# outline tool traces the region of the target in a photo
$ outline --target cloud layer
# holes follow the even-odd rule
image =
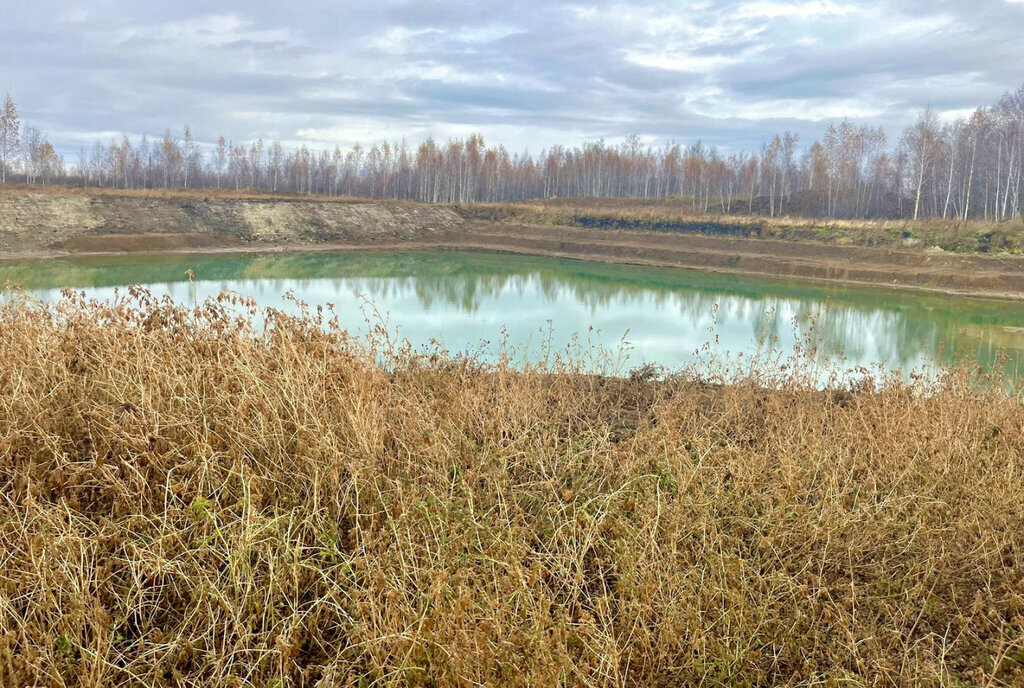
[[[753,149],[774,132],[791,128],[809,139],[843,116],[896,129],[927,104],[949,114],[986,104],[1024,79],[1024,3],[1017,0],[698,0],[578,3],[559,0],[402,1],[293,3],[229,0],[215,4],[197,0],[160,3],[96,0],[87,5],[69,0],[6,0],[0,25],[0,92],[8,90],[21,105],[24,119],[46,130],[63,150],[118,134],[158,134],[191,122],[198,138],[211,142],[221,133],[236,140],[277,138],[291,145],[321,146],[403,137],[415,141],[481,131],[487,140],[537,152],[546,145],[639,134],[652,143],[701,139],[728,149]]]

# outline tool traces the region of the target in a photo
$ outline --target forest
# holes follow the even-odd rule
[[[81,148],[73,162],[66,159],[39,129],[21,121],[16,102],[8,94],[0,111],[0,184],[59,184],[130,189],[171,188],[231,188],[314,195],[413,200],[432,203],[489,203],[560,197],[685,197],[694,211],[841,218],[979,218],[1000,223],[1022,214],[1021,176],[1024,169],[1024,85],[967,116],[948,121],[928,107],[896,139],[883,129],[860,126],[848,120],[828,125],[820,139],[805,143],[792,131],[777,134],[755,151],[726,151],[699,141],[651,146],[634,134],[615,146],[602,139],[574,147],[555,145],[537,155],[511,152],[503,145],[487,145],[480,134],[441,143],[430,138],[413,147],[405,140],[322,150],[285,148],[279,141],[232,142],[221,135],[214,144],[195,139],[191,125],[156,137],[127,135]]]

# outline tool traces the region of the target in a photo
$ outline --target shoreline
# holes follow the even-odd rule
[[[701,273],[742,276],[773,280],[846,287],[857,289],[874,289],[948,296],[989,301],[1024,302],[1024,283],[1020,292],[962,288],[807,275],[798,275],[769,271],[752,270],[737,266],[726,268],[669,260],[599,254],[588,255],[578,251],[562,251],[510,245],[492,246],[443,240],[421,241],[414,240],[382,243],[357,243],[345,242],[252,244],[131,250],[82,250],[50,249],[0,254],[0,264],[47,260],[69,260],[131,257],[158,257],[162,255],[238,255],[261,254],[367,252],[406,252],[429,251],[522,255],[607,264],[641,266],[683,270]],[[742,239],[749,242],[765,241],[754,239]]]
[[[1002,301],[1024,301],[1024,256],[920,249],[889,243],[873,243],[886,225],[867,226],[861,233],[828,243],[803,236],[814,228],[809,224],[792,236],[740,236],[732,232],[731,218],[705,218],[687,230],[607,226],[597,227],[557,224],[564,214],[550,216],[547,223],[525,222],[489,208],[429,205],[395,201],[229,198],[218,197],[68,193],[60,191],[43,193],[0,193],[0,262],[156,254],[221,254],[428,250],[502,253],[687,270],[814,283],[879,288]],[[630,218],[628,205],[618,214]]]

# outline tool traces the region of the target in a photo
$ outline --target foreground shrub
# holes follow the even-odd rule
[[[767,387],[757,378],[713,385],[689,375],[663,380],[642,373],[625,380],[584,375],[567,360],[524,370],[352,340],[319,313],[295,318],[271,310],[250,320],[252,306],[225,298],[192,311],[138,293],[112,306],[71,297],[47,308],[14,296],[0,308],[0,684],[61,686],[628,685],[1007,685],[1021,680],[1024,640],[1024,407],[1005,391],[981,391],[953,373],[928,387],[896,381],[822,390],[793,377]]]

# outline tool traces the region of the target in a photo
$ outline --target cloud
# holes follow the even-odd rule
[[[629,62],[642,66],[673,71],[700,73],[708,73],[725,65],[734,64],[742,59],[738,56],[709,54],[704,55],[690,51],[679,49],[647,51],[630,49],[626,49],[623,53]]]
[[[649,143],[702,140],[726,148],[754,149],[781,128],[796,131],[809,143],[830,122],[848,116],[867,125],[898,129],[929,103],[950,117],[991,101],[1021,81],[1019,36],[1024,24],[1024,0],[594,0],[380,0],[372,4],[311,0],[298,4],[223,0],[212,13],[204,0],[152,3],[106,0],[84,9],[71,0],[41,0],[6,5],[0,29],[0,92],[11,91],[27,120],[51,133],[66,150],[93,136],[120,132],[156,135],[190,122],[200,140],[213,141],[220,133],[239,142],[261,137],[318,146],[407,137],[413,143],[431,135],[442,139],[475,131],[514,150],[639,134]]]
[[[844,17],[850,15],[863,14],[863,6],[855,3],[840,3],[829,0],[812,0],[808,2],[774,2],[770,0],[756,0],[752,2],[745,2],[736,8],[735,16],[739,19],[776,19],[783,18],[791,20],[807,20],[822,17]]]
[[[167,48],[161,44],[169,44],[180,47],[223,47],[235,45],[279,45],[288,43],[290,33],[287,28],[255,29],[252,22],[233,14],[210,14],[184,20],[153,24],[131,26],[114,31],[113,41],[118,44],[133,43],[143,46],[152,46],[159,51]]]

